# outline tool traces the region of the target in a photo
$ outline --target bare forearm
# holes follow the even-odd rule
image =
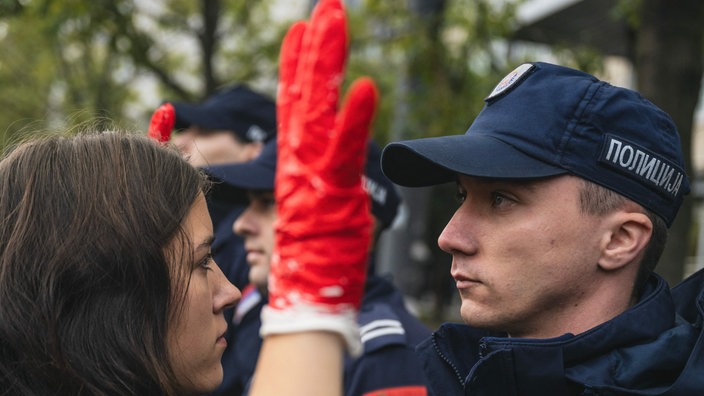
[[[340,336],[332,332],[313,331],[307,332],[273,335],[267,336],[262,347],[254,377],[251,395],[256,396],[295,396],[299,395],[312,396],[333,396],[342,394],[342,367],[344,344]]]

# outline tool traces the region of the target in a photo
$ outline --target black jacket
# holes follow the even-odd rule
[[[671,291],[664,280],[656,275],[652,276],[642,297],[637,304],[613,319],[581,334],[575,335],[568,334],[552,339],[524,339],[508,338],[503,334],[493,334],[458,324],[445,324],[417,348],[423,360],[432,395],[444,396],[459,395],[485,396],[554,395],[704,395],[704,334],[702,327],[704,308],[704,269]]]

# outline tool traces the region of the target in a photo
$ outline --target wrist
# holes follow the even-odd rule
[[[274,305],[270,304],[264,307],[261,314],[262,324],[259,332],[262,337],[278,334],[286,334],[316,331],[330,332],[340,336],[349,354],[353,356],[359,356],[362,351],[362,347],[357,320],[357,310],[353,307],[339,307],[332,313],[328,308],[300,302],[293,305],[289,305],[282,309]]]

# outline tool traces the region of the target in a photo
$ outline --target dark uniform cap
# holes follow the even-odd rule
[[[465,134],[397,142],[389,144],[382,153],[382,170],[394,182],[405,187],[425,186],[454,181],[457,174],[481,177],[512,179],[539,178],[569,173],[606,187],[640,204],[658,215],[671,225],[682,202],[690,187],[685,171],[680,139],[674,123],[668,115],[635,91],[613,86],[581,71],[551,64],[536,62],[521,65],[503,79],[485,100],[486,104]]]
[[[266,142],[276,135],[276,108],[273,100],[252,90],[244,85],[236,85],[218,92],[200,104],[177,102],[171,102],[175,110],[175,129],[184,129],[194,125],[210,129],[220,129],[232,131],[245,142]]]
[[[230,186],[245,190],[274,190],[275,174],[277,161],[276,150],[277,141],[274,139],[266,144],[258,157],[250,161],[241,163],[211,166],[204,169],[208,174]],[[379,220],[383,227],[388,227],[393,221],[397,214],[400,203],[400,196],[396,188],[386,176],[381,172],[380,163],[381,150],[374,142],[370,140],[367,147],[367,161],[365,165],[364,183],[367,194],[372,198],[372,214]]]

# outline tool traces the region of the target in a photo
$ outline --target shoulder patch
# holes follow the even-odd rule
[[[384,304],[372,304],[361,311],[358,320],[360,327],[360,334],[365,353],[372,352],[380,348],[390,345],[407,345],[407,341],[406,332],[402,323],[390,307]]]
[[[382,319],[373,321],[365,325],[360,328],[361,338],[362,342],[365,343],[375,338],[390,335],[405,335],[405,331],[400,321],[391,319]]]
[[[262,301],[262,297],[259,291],[251,284],[246,286],[242,292],[242,296],[235,309],[235,313],[232,319],[232,324],[236,325],[240,323],[245,315],[251,310],[258,304]]]
[[[528,63],[524,63],[517,67],[507,75],[500,81],[489,95],[485,99],[485,101],[489,101],[507,92],[525,78],[529,72],[535,68],[535,65]]]

